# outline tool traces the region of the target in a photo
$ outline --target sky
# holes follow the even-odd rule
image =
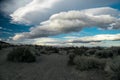
[[[98,46],[108,47],[115,46],[120,46],[120,0],[0,0],[0,40],[16,44],[33,44],[40,45],[61,46],[87,46],[91,47]]]

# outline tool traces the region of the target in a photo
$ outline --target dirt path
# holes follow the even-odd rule
[[[90,72],[90,75],[86,74],[86,72],[82,72],[82,74],[77,74],[79,73],[74,71],[76,70],[71,69],[73,68],[67,66],[67,62],[68,58],[67,55],[60,55],[56,54],[48,55],[41,55],[41,56],[37,58],[37,62],[33,63],[14,63],[6,61],[5,56],[6,58],[6,55],[9,51],[11,49],[5,49],[1,51],[0,52],[0,80],[106,80],[100,75],[102,74],[98,75],[97,76],[99,77],[91,78],[97,73],[93,73],[91,74]],[[90,77],[88,76],[93,75]]]

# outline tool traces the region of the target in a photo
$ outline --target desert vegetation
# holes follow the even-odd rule
[[[15,48],[7,55],[7,59],[8,61],[17,62],[35,62],[36,60],[35,54],[32,53],[29,48],[23,47],[17,47],[19,48]]]
[[[69,57],[68,64],[73,66],[78,70],[83,71],[94,70],[92,69],[96,70],[100,70],[104,71],[107,75],[107,76],[109,79],[110,80],[120,80],[120,76],[119,78],[120,72],[120,56],[119,52],[120,54],[119,50],[120,52],[120,47],[116,47],[104,48],[100,47],[102,48],[98,47],[88,48],[82,48],[84,47],[78,49],[77,47],[77,52],[76,50],[74,53],[74,50],[72,54],[69,54]],[[76,49],[76,48],[74,49],[75,51]]]
[[[103,60],[97,59],[99,58],[92,57],[78,56],[76,56],[74,60],[74,64],[76,65],[76,68],[82,71],[86,70],[99,69],[103,70],[105,66],[105,61]]]
[[[1,69],[0,75],[0,79],[4,78],[2,74],[3,73],[7,75],[6,72],[11,73],[11,69],[12,70],[15,72],[16,78],[11,78],[12,80],[16,80],[18,75],[16,75],[17,72],[21,72],[20,77],[24,78],[24,71],[29,70],[34,70],[32,73],[28,71],[28,72],[32,74],[28,75],[32,77],[34,71],[38,74],[36,75],[40,75],[44,74],[48,79],[45,79],[47,80],[50,78],[52,79],[51,77],[54,73],[54,76],[59,74],[59,78],[57,75],[56,79],[63,77],[62,75],[67,76],[63,78],[67,79],[76,80],[80,79],[84,80],[120,80],[120,47],[78,47],[59,47],[47,46],[29,45],[15,45],[7,44],[7,48],[6,46],[2,46],[5,44],[3,42],[1,47],[0,45],[0,71]],[[14,65],[17,69],[15,71],[14,67]],[[85,77],[83,76],[88,76],[88,79]],[[72,77],[71,77],[67,75],[72,75]],[[44,76],[39,77],[44,80],[42,77]],[[29,80],[28,76],[27,79],[25,80]],[[11,68],[8,68],[8,64],[9,66]],[[48,68],[48,72],[46,71]],[[39,76],[33,75],[37,77]],[[39,78],[36,79],[37,80],[39,80]],[[29,79],[31,80],[34,78]],[[9,74],[8,78],[10,76]],[[26,65],[27,67],[24,66]]]
[[[0,47],[0,51],[2,49],[1,45]]]
[[[113,59],[112,60],[108,66],[109,66],[109,72],[111,73],[110,76],[111,80],[120,80],[120,56],[118,56]]]

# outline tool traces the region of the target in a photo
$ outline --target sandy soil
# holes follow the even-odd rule
[[[12,48],[6,48],[8,49],[4,49],[0,51],[0,80],[108,80],[104,78],[106,77],[102,75],[105,73],[101,71],[88,71],[80,72],[74,69],[74,68],[67,65],[68,57],[67,55],[52,54],[50,55],[42,55],[38,57],[37,58],[37,62],[33,63],[14,63],[6,61],[6,56],[11,49]]]

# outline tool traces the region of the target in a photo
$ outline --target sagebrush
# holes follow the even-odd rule
[[[9,61],[16,62],[35,62],[36,60],[36,56],[32,53],[31,52],[29,49],[30,48],[20,47],[18,48],[16,48],[11,51],[7,56],[7,60]]]

